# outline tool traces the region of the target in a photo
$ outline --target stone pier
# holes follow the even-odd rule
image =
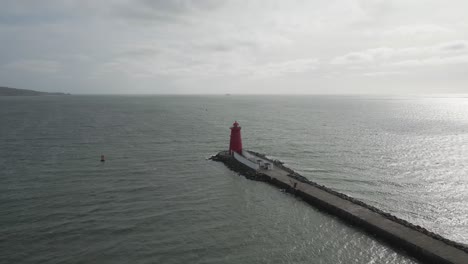
[[[352,225],[362,229],[378,238],[383,240],[393,247],[403,250],[412,256],[426,263],[443,263],[468,264],[468,250],[466,246],[444,238],[425,229],[398,218],[357,200],[310,181],[304,177],[285,167],[278,161],[268,160],[275,164],[274,169],[270,170],[261,169],[256,171],[238,162],[225,151],[212,157],[212,160],[220,161],[224,163],[231,169],[242,174],[249,179],[268,182],[300,197],[308,203],[320,209],[336,216]],[[254,152],[249,152],[263,159],[267,159],[265,156]]]

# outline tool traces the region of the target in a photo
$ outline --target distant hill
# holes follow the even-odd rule
[[[5,87],[0,87],[0,96],[35,96],[54,95],[68,95],[70,94],[60,93],[52,93],[36,91],[32,90],[20,89]]]

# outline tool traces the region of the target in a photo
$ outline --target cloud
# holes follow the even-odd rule
[[[444,35],[446,34],[455,33],[454,29],[449,28],[438,25],[430,24],[417,24],[413,25],[405,25],[401,26],[391,29],[385,30],[381,33],[384,37],[388,36],[395,37],[402,37],[421,36]]]
[[[405,72],[399,71],[377,71],[375,72],[367,72],[362,74],[363,76],[370,77],[383,77],[387,76],[400,75],[405,74]]]
[[[128,48],[126,48],[116,54],[117,56],[128,57],[146,58],[151,57],[157,56],[157,55],[162,53],[163,51],[159,48],[155,46],[149,45],[139,45]]]
[[[158,76],[170,76],[178,78],[207,78],[215,76],[219,77],[236,76],[242,76],[246,78],[262,79],[263,78],[270,78],[311,71],[317,69],[319,64],[318,59],[313,58],[301,59],[264,63],[227,61],[221,60],[214,60],[210,62],[202,61],[193,61],[190,63],[186,61],[173,61],[169,63],[155,59],[148,59],[143,61],[132,58],[123,58],[123,57],[101,65],[96,75],[115,74],[123,74],[140,78],[154,78]]]
[[[445,51],[451,52],[466,51],[468,50],[468,41],[464,40],[459,40],[457,41],[449,42],[441,44],[438,46],[440,50]]]
[[[216,52],[231,52],[237,50],[247,49],[247,50],[259,48],[257,42],[249,39],[245,39],[223,38],[224,37],[217,39],[205,40],[197,42],[191,44],[191,48],[199,51]]]
[[[435,57],[437,56],[421,59],[416,59],[400,61],[395,62],[388,64],[388,66],[397,67],[411,67],[432,66],[449,65],[464,64],[468,64],[468,53],[467,55],[447,57]]]
[[[374,56],[368,52],[364,51],[366,52],[355,52],[349,53],[345,55],[334,58],[330,63],[333,64],[359,64],[372,62],[374,60]]]
[[[28,72],[36,73],[51,74],[56,73],[61,69],[61,65],[58,61],[50,60],[18,60],[4,65],[4,68],[10,70]]]
[[[111,5],[110,9],[111,15],[131,21],[137,21],[150,22],[154,23],[163,21],[170,22],[189,22],[194,19],[193,14],[196,13],[202,13],[210,11],[224,5],[223,1],[207,0],[179,0],[175,1],[155,0],[138,0],[134,1],[122,1],[116,4]]]
[[[368,64],[377,65],[407,66],[430,65],[459,63],[464,61],[464,57],[468,54],[468,41],[464,40],[459,40],[457,41],[445,42],[430,46],[396,48],[383,47],[354,52],[333,58],[330,62],[330,64],[347,65],[359,65]]]
[[[308,58],[306,59],[298,59],[286,61],[270,63],[263,65],[255,65],[250,67],[252,74],[255,78],[262,78],[273,77],[292,74],[295,73],[301,73],[310,71],[315,70],[319,67],[319,60],[315,58]]]

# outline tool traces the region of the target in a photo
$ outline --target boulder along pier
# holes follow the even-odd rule
[[[210,160],[223,162],[227,167],[251,180],[267,182],[301,198],[306,202],[324,211],[336,216],[342,220],[357,227],[386,242],[391,246],[404,251],[408,254],[426,263],[443,263],[464,264],[468,263],[468,246],[447,239],[439,235],[382,211],[370,205],[341,193],[335,191],[311,181],[283,165],[281,161],[268,159],[265,155],[243,149],[240,132],[241,128],[236,121],[231,128],[231,137],[229,151],[221,151]]]

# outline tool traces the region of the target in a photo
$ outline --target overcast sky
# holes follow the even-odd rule
[[[175,94],[274,93],[314,94],[343,93],[468,93],[468,1],[464,0],[342,0],[268,1],[174,0],[117,0],[113,1],[57,0],[0,0],[0,86],[5,86],[46,91],[61,91],[75,93]]]

